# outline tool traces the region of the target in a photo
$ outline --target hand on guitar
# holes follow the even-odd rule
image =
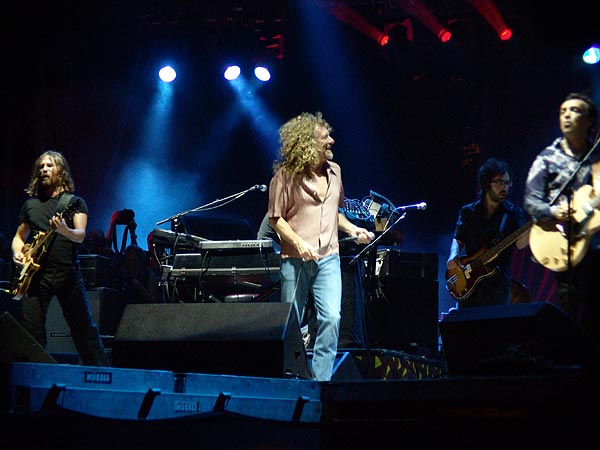
[[[530,239],[530,246],[535,260],[552,271],[561,272],[578,265],[584,257],[590,245],[592,238],[600,229],[600,214],[597,213],[597,209],[600,204],[600,194],[596,194],[591,185],[583,185],[574,194],[571,211],[572,217],[571,230],[565,223],[568,218],[568,210],[563,204],[552,207],[551,211],[556,221],[542,222],[533,227]]]
[[[568,217],[568,207],[566,203],[562,203],[560,204],[555,206],[551,208],[551,211],[555,219],[560,223],[564,223],[567,221]]]
[[[13,253],[13,261],[16,265],[21,266],[23,265],[28,256],[29,250],[29,244],[25,244],[22,249],[21,251],[17,251]]]
[[[459,270],[464,268],[464,267],[461,263],[460,258],[459,256],[455,256],[447,261],[447,269],[450,270]]]
[[[49,221],[49,223],[52,229],[57,233],[66,236],[68,236],[68,231],[69,229],[64,218],[63,217],[59,215],[54,215]]]

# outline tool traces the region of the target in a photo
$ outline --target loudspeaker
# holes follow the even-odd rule
[[[0,316],[0,363],[4,364],[16,362],[51,363],[57,363],[57,362],[12,315],[7,312],[3,312]]]
[[[284,303],[181,303],[177,304],[131,304],[126,306],[116,334],[112,352],[112,363],[113,367],[168,370],[176,372],[193,372],[268,377],[290,377],[311,378],[305,350],[298,321],[292,304]]]
[[[380,278],[381,291],[371,302],[370,309],[372,313],[372,334],[374,338],[374,344],[370,346],[392,350],[396,350],[427,357],[438,357],[438,282],[424,279],[413,279],[394,277]]]
[[[91,311],[93,320],[97,326],[101,336],[114,336],[122,315],[123,309],[123,304],[118,291],[110,288],[101,287],[99,288],[87,291],[88,301]],[[78,353],[72,340],[70,331],[63,314],[58,300],[54,297],[51,301],[48,309],[46,322],[47,338],[47,342],[46,349],[51,353]]]
[[[600,349],[583,329],[565,312],[554,304],[546,302],[529,303],[467,308],[452,310],[439,324],[439,326],[449,375],[486,375],[527,374],[565,369],[579,368],[596,370],[599,366],[600,358]]]

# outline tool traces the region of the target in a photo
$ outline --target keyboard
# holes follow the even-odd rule
[[[152,239],[155,244],[172,247],[177,246],[178,248],[183,247],[186,249],[192,249],[196,251],[208,250],[227,251],[234,252],[239,250],[242,253],[253,253],[274,252],[273,240],[268,239],[246,240],[209,240],[193,235],[182,233],[177,233],[173,231],[157,228],[152,231]]]

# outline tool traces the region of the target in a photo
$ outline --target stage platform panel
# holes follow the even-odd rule
[[[119,368],[107,368],[39,363],[11,363],[4,372],[9,390],[9,408],[2,408],[2,420],[7,425],[6,442],[15,444],[6,448],[116,449],[129,448],[195,450],[199,448],[224,449],[300,449],[305,450],[396,449],[408,444],[413,449],[449,448],[507,450],[529,450],[533,448],[586,448],[595,438],[595,407],[600,399],[596,377],[583,370],[566,370],[536,375],[452,376],[445,374],[438,378],[406,379],[384,379],[320,382],[307,380],[234,376]]]
[[[320,383],[308,380],[249,377],[192,373],[179,373],[168,371],[67,365],[62,364],[13,363],[7,367],[8,391],[8,410],[16,414],[34,414],[59,408],[99,417],[130,420],[143,419],[174,419],[192,415],[225,411],[255,418],[280,421],[317,423],[321,420]]]

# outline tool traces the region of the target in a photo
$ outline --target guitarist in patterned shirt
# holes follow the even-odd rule
[[[600,343],[600,285],[598,281],[600,276],[600,235],[594,234],[600,227],[600,219],[598,209],[598,194],[600,190],[600,150],[593,151],[585,162],[581,162],[597,142],[594,137],[598,116],[598,109],[592,98],[580,93],[570,93],[563,100],[558,111],[559,124],[562,135],[537,154],[529,170],[525,190],[524,207],[529,214],[537,220],[535,229],[547,230],[540,236],[532,231],[531,249],[537,260],[556,273],[558,284],[558,305],[567,312]],[[569,268],[568,259],[566,231],[569,227],[569,210],[571,214],[574,229],[581,224],[587,224],[587,233],[572,240],[571,249],[581,248],[588,251],[581,251]],[[559,261],[562,265],[550,266],[546,265],[544,255],[533,251],[544,246],[564,259],[553,258],[549,261]],[[576,171],[580,167],[571,184],[551,206],[551,200],[559,194],[561,188]],[[550,243],[563,236],[561,245],[557,251]],[[573,193],[573,201],[569,202],[567,196]],[[573,236],[581,234],[576,231]]]
[[[83,199],[73,195],[74,185],[68,164],[62,154],[51,149],[41,154],[34,164],[30,182],[25,191],[30,197],[22,206],[18,228],[12,240],[13,260],[21,274],[26,289],[22,290],[22,325],[44,348],[47,342],[46,329],[46,316],[52,297],[56,294],[82,364],[107,367],[109,363],[96,325],[93,321],[82,275],[78,266],[77,247],[85,238],[88,216],[87,205]],[[43,240],[46,244],[42,246],[36,245]],[[62,215],[67,209],[72,213]],[[20,299],[21,294],[15,296],[16,301]]]
[[[506,240],[511,234],[515,236],[514,244],[520,249],[526,247],[528,243],[527,215],[520,206],[506,199],[512,185],[510,168],[506,162],[491,157],[480,167],[478,175],[479,199],[462,207],[459,212],[447,264],[448,273],[457,273],[466,277],[471,290],[461,298],[458,304],[458,308],[510,304],[510,275],[509,271],[510,251],[503,251],[491,260],[478,265],[476,256],[488,249],[493,249],[495,245]],[[523,234],[516,234],[522,229]]]

